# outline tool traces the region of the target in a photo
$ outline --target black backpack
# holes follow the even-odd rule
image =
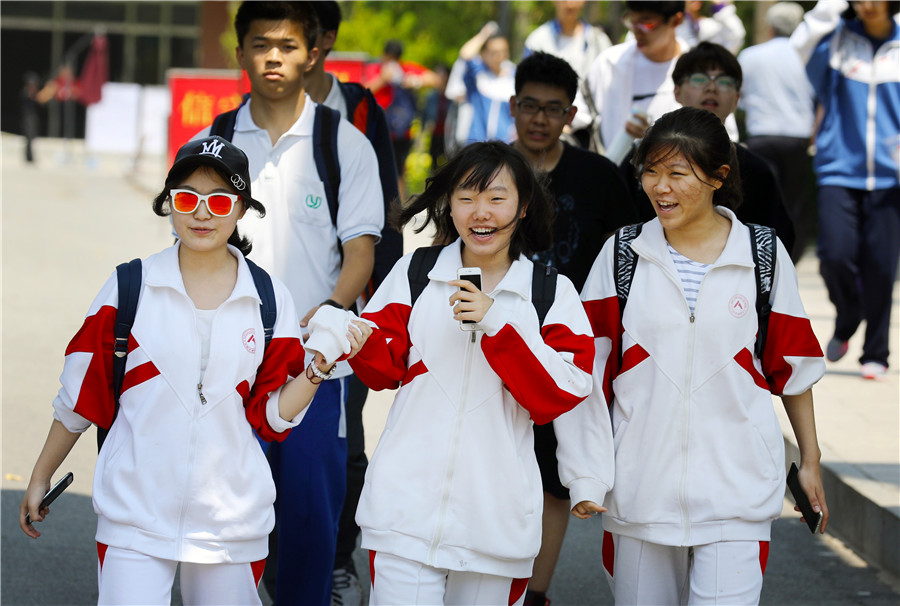
[[[754,264],[757,290],[755,306],[758,318],[758,331],[754,349],[756,357],[761,360],[766,343],[768,322],[772,307],[770,299],[773,284],[777,250],[775,243],[775,230],[769,227],[748,223]],[[634,224],[619,229],[615,235],[615,266],[614,273],[617,297],[619,302],[620,318],[623,316],[638,259],[630,244],[640,234],[643,224]],[[620,351],[620,365],[622,352]]]
[[[115,419],[119,409],[119,400],[124,377],[131,331],[135,318],[142,285],[142,262],[139,257],[129,262],[118,265],[116,269],[118,286],[118,304],[114,329],[115,342],[113,360],[113,379],[114,413],[110,428]],[[277,314],[277,307],[271,276],[248,259],[245,259],[248,265],[261,301],[260,310],[264,330],[265,346],[271,341]],[[110,429],[97,426],[97,442],[99,451]]]
[[[533,262],[532,289],[532,302],[538,315],[539,327],[543,325],[544,320],[555,299],[556,284],[558,273],[556,269],[538,262]],[[418,248],[413,254],[407,273],[410,287],[411,301],[411,307],[413,306],[429,282],[427,274],[431,270],[444,246],[438,245],[434,246]]]

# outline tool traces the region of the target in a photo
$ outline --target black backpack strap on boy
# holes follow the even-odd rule
[[[114,328],[115,343],[113,359],[113,382],[114,412],[111,426],[118,414],[121,391],[124,379],[130,336],[136,315],[142,284],[142,263],[140,258],[118,265],[116,269],[118,286],[118,303]],[[271,276],[250,260],[245,258],[254,281],[260,300],[260,313],[263,326],[265,347],[271,342],[277,315],[277,306]],[[97,427],[98,452],[109,433],[109,428]]]
[[[556,269],[533,261],[532,290],[532,303],[537,313],[540,327],[542,326],[545,318],[555,299],[556,285],[558,273]],[[428,273],[433,267],[444,246],[437,245],[435,246],[418,248],[413,254],[407,273],[410,287],[411,308],[429,283]]]
[[[770,227],[754,224],[746,224],[750,231],[751,248],[755,265],[755,271],[757,291],[756,298],[756,308],[758,319],[758,331],[755,346],[755,355],[761,361],[767,337],[768,323],[772,307],[771,302],[771,293],[773,286],[777,251],[775,230]]]
[[[338,126],[341,118],[339,112],[321,104],[317,104],[315,109],[313,139],[313,153],[319,178],[324,186],[332,224],[337,227],[338,197],[341,180],[337,141]],[[232,141],[238,112],[247,101],[250,95],[245,95],[239,107],[216,116],[210,127],[210,136],[220,136],[228,141]]]

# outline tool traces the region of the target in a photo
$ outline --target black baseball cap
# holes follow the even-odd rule
[[[193,168],[201,166],[208,166],[220,169],[227,174],[231,185],[237,190],[248,205],[253,202],[262,206],[259,202],[251,198],[249,169],[249,162],[244,152],[227,140],[219,136],[212,136],[190,141],[182,146],[178,151],[166,179],[166,187],[170,187],[175,175],[184,173]]]

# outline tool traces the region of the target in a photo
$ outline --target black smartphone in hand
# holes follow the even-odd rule
[[[73,472],[68,472],[65,476],[56,483],[45,495],[40,505],[39,510],[42,510],[50,505],[73,481]],[[30,514],[26,514],[26,524],[31,525],[31,521]]]
[[[796,464],[792,462],[787,478],[787,485],[807,525],[812,533],[816,533],[819,529],[823,516],[823,512],[816,513],[813,509],[808,499],[799,482],[798,475],[799,471]]]

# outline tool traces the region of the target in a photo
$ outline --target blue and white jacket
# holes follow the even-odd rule
[[[898,163],[900,124],[900,30],[896,16],[894,31],[876,51],[870,38],[866,36],[859,20],[846,21],[840,15],[848,7],[845,1],[819,2],[806,16],[791,38],[791,42],[805,63],[808,77],[824,110],[824,117],[818,132],[815,167],[820,185],[831,185],[869,191],[897,187],[900,182]]]

